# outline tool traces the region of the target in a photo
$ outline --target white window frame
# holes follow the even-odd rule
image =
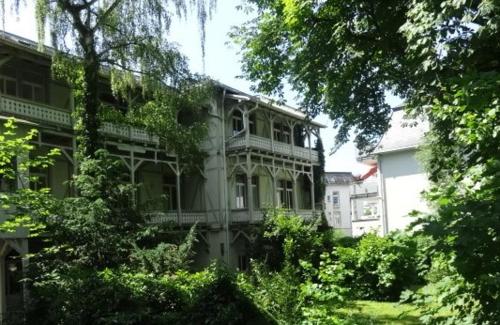
[[[245,181],[244,180],[244,176],[240,175],[236,175],[235,188],[235,205],[236,209],[245,209],[247,206],[247,185]]]
[[[340,208],[340,192],[336,191],[334,191],[331,193],[332,199],[332,204],[333,208],[338,209]]]

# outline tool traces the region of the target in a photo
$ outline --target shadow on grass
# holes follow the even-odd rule
[[[414,325],[421,324],[419,320],[419,314],[413,306],[395,303],[368,301],[356,301],[339,311],[341,315],[345,317],[349,322],[351,324],[367,325],[376,324]]]

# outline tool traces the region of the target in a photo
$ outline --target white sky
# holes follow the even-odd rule
[[[241,74],[239,59],[236,46],[232,45],[228,36],[231,26],[237,26],[242,24],[250,18],[241,11],[236,10],[236,6],[240,4],[241,0],[219,0],[216,10],[212,18],[207,24],[207,31],[205,66],[205,74],[228,85],[249,93],[250,83],[237,77]],[[330,120],[325,115],[321,115],[315,120],[329,126],[321,131],[321,135],[325,149],[326,162],[325,171],[348,171],[359,174],[368,170],[367,166],[356,162],[356,151],[352,142],[345,144],[333,155],[329,155],[330,151],[334,144],[335,131]],[[198,23],[193,15],[190,19],[174,22],[170,36],[172,40],[178,43],[181,50],[189,58],[190,68],[195,72],[202,73],[203,68],[200,44],[200,37]],[[5,31],[30,39],[36,40],[36,31],[33,7],[25,8],[21,7],[19,15],[11,14],[6,14]],[[399,98],[391,96],[387,99],[392,106],[402,103]],[[290,104],[294,105],[294,95],[287,91],[286,96]]]

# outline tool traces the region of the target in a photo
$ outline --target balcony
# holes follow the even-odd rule
[[[32,121],[54,125],[66,128],[73,128],[73,123],[71,113],[51,106],[22,99],[15,97],[4,95],[0,95],[0,113],[4,113],[8,115],[12,115]],[[158,138],[150,135],[144,130],[128,126],[123,126],[105,122],[100,129],[101,133],[112,137],[145,143],[158,144]]]
[[[233,223],[246,223],[250,222],[249,213],[247,209],[232,209],[231,212],[231,217],[230,221]],[[314,211],[310,210],[298,210],[295,214],[295,211],[291,210],[284,210],[285,215],[297,215],[302,217],[307,220],[311,220],[314,216],[318,215]],[[253,210],[253,217],[251,222],[262,222],[266,213],[266,210]]]
[[[312,149],[296,146],[282,142],[276,141],[272,141],[271,139],[258,136],[254,135],[250,135],[249,140],[248,147],[254,149],[263,150],[277,154],[290,156],[301,159],[308,160],[315,163],[319,162],[318,157],[318,152]],[[227,146],[227,150],[235,150],[242,149],[247,147],[246,139],[245,136],[240,136],[230,140]]]
[[[179,216],[175,210],[165,212],[156,212],[148,214],[149,219],[150,218],[149,222],[152,224],[171,223],[183,225],[191,225],[195,223],[204,224],[214,223],[217,221],[209,216],[211,215],[201,211],[182,211],[180,214],[180,221]]]

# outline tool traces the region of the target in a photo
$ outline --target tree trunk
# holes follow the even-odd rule
[[[84,51],[84,62],[83,60],[84,79],[85,83],[83,97],[82,128],[79,132],[80,141],[80,152],[84,154],[84,156],[93,158],[95,157],[95,153],[99,148],[101,144],[99,140],[99,135],[98,131],[100,127],[99,115],[99,108],[100,104],[98,96],[98,75],[100,67],[96,51],[93,36],[90,32],[88,35],[81,35],[80,42]]]

